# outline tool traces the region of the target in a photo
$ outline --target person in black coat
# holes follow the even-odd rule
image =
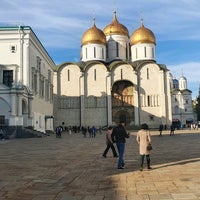
[[[125,128],[125,122],[123,121],[121,121],[118,126],[113,128],[112,139],[112,140],[117,143],[116,144],[118,151],[119,158],[118,160],[118,164],[117,168],[119,169],[123,169],[124,167],[124,163],[125,165],[123,157],[125,148],[126,138],[129,138],[129,134],[127,132]]]
[[[163,124],[160,124],[159,128],[159,132],[160,132],[159,136],[162,136],[163,126]]]

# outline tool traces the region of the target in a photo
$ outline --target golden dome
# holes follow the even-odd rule
[[[92,27],[86,31],[82,37],[82,45],[91,44],[89,43],[101,44],[106,45],[106,37],[103,32],[103,31],[97,28],[95,24],[95,22]]]
[[[122,35],[129,36],[128,29],[123,25],[119,23],[116,16],[116,12],[114,12],[114,17],[111,23],[112,24],[107,25],[104,29],[103,31],[105,35],[110,35],[117,34]]]
[[[142,22],[140,27],[141,28],[139,28],[133,32],[133,33],[130,38],[130,44],[131,46],[136,44],[143,43],[151,43],[156,44],[156,40],[154,35],[152,31],[144,26]]]

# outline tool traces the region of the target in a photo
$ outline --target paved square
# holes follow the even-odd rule
[[[200,199],[200,131],[181,130],[175,132],[175,136],[169,136],[169,131],[165,131],[162,137],[158,136],[158,131],[152,131],[153,150],[151,156],[152,170],[139,171],[139,161],[138,146],[136,142],[136,132],[131,132],[131,137],[127,140],[124,157],[126,162],[125,169],[121,170],[117,169],[117,158],[113,158],[111,152],[108,153],[107,158],[102,158],[102,154],[105,148],[105,133],[97,134],[96,138],[84,138],[82,134],[71,134],[63,133],[61,138],[57,138],[53,135],[40,138],[26,139],[16,139],[0,141],[0,200],[112,200],[189,200]]]

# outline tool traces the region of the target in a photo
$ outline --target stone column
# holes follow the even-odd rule
[[[80,94],[79,92],[80,100],[80,126],[85,126],[85,119],[84,121],[85,117],[85,107],[84,103],[85,105],[84,100],[85,96],[84,87],[85,89],[84,81],[85,83],[84,78],[84,74],[83,72],[80,76],[79,81],[79,88]]]
[[[111,76],[109,73],[107,77],[106,75],[106,84],[107,100],[107,122],[108,126],[110,124],[112,124],[112,103],[111,88],[112,90],[111,85]]]
[[[14,90],[12,90],[11,97],[11,114],[12,116],[16,116],[16,109],[17,107],[16,104],[17,106],[16,101],[16,92],[15,94]]]

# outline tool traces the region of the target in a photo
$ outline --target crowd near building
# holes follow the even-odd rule
[[[174,78],[165,64],[160,64],[156,62],[156,39],[154,33],[144,25],[143,20],[138,23],[138,28],[130,33],[126,27],[118,21],[116,12],[115,11],[110,24],[106,25],[103,30],[99,29],[95,20],[91,23],[91,27],[86,27],[85,33],[82,35],[81,46],[81,57],[79,62],[66,62],[56,65],[33,31],[30,26],[12,26],[0,27],[0,125],[17,134],[27,133],[27,129],[35,130],[45,133],[49,131],[53,131],[56,127],[61,125],[67,127],[72,126],[85,127],[90,126],[101,127],[112,124],[116,124],[123,119],[129,128],[134,128],[145,122],[149,124],[150,128],[156,128],[161,124],[170,125],[175,122],[185,125],[196,120],[192,107],[192,93],[187,87],[187,81],[185,77],[181,76],[179,80]]]

